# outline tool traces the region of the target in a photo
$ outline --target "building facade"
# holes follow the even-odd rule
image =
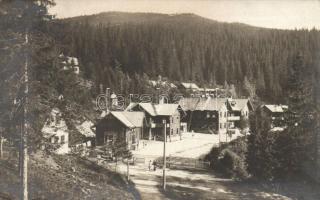
[[[189,98],[184,98],[179,101],[179,104],[186,113],[187,115],[184,121],[188,122],[188,130],[191,131],[201,132],[218,133],[225,133],[227,129],[227,113],[226,100],[223,98],[199,97],[193,97]]]
[[[164,125],[166,128],[167,140],[171,141],[177,138],[177,137],[181,139],[181,119],[184,115],[184,112],[178,104],[164,104],[142,103],[132,103],[127,107],[126,111],[139,111],[145,113],[145,117],[146,125],[145,123],[143,138],[150,140],[164,140]],[[165,126],[164,124],[165,121]]]
[[[41,131],[45,140],[44,148],[52,150],[54,153],[59,154],[66,154],[70,152],[69,143],[69,133],[68,128],[65,121],[62,117],[62,113],[61,112],[58,108],[54,108],[51,112],[49,117],[46,121]]]
[[[284,117],[285,113],[288,109],[288,106],[286,105],[263,105],[262,108],[263,113],[268,117],[270,118],[271,124],[271,128],[273,129],[282,128],[284,125]]]
[[[140,148],[140,140],[144,134],[144,124],[145,116],[143,112],[131,112],[119,111],[111,112],[101,119],[100,119],[96,125],[96,145],[99,146],[105,145],[108,146],[116,145],[114,144],[118,141],[125,142],[128,149],[133,150]]]
[[[253,111],[253,106],[250,100],[248,99],[237,99],[229,98],[227,99],[228,119],[229,127],[230,129],[239,128],[243,128],[241,122],[241,120],[248,120],[249,118],[249,113]]]

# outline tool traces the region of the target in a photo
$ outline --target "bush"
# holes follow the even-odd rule
[[[229,175],[231,177],[238,179],[244,179],[248,177],[248,172],[247,174],[245,160],[229,149],[224,149],[226,150],[222,153],[223,155],[223,156],[220,160],[220,164],[224,169],[225,174]]]
[[[246,145],[243,145],[244,141],[242,140],[236,140],[238,141],[233,141],[232,143],[221,145],[221,147],[213,147],[210,152],[205,158],[209,162],[213,169],[218,171],[230,177],[232,177],[238,179],[244,179],[248,177],[248,173],[246,169],[245,157],[246,149]],[[236,143],[237,145],[234,144]]]

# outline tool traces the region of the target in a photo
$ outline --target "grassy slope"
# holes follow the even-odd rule
[[[109,171],[89,161],[69,156],[56,156],[52,159],[47,157],[37,158],[31,157],[31,161],[29,167],[29,194],[32,199],[113,199],[140,199],[139,195],[136,191],[131,183],[127,183],[120,175]],[[17,163],[17,160],[0,160],[0,199],[7,197],[9,199],[18,199],[19,189],[19,175]]]

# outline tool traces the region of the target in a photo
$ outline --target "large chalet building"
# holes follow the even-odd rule
[[[253,111],[254,109],[252,104],[250,100],[248,99],[238,99],[228,98],[226,104],[227,102],[228,115],[228,119],[229,127],[232,128],[240,128],[241,126],[241,118],[244,120],[248,120],[249,116],[249,113]]]
[[[136,111],[143,112],[145,115],[145,121],[146,123],[144,129],[144,135],[142,136],[144,139],[155,140],[163,140],[163,132],[164,122],[165,122],[167,137],[170,141],[176,138],[181,135],[181,118],[184,117],[184,112],[181,108],[179,104],[164,104],[142,103],[132,103],[127,107],[126,111],[131,111],[129,112]]]
[[[209,97],[207,98],[198,97],[196,98],[184,98],[180,100],[179,104],[186,113],[187,115],[185,120],[188,125],[188,130],[199,131],[204,131],[209,130],[216,131],[222,133],[226,133],[227,123],[226,125],[227,111],[226,103],[225,99],[214,99]]]
[[[240,124],[241,118],[246,119],[249,117],[249,112],[253,111],[253,107],[249,99],[243,99],[221,98],[213,98],[209,97],[200,97],[184,98],[180,100],[179,104],[182,108],[187,114],[186,120],[189,127],[189,131],[193,130],[198,131],[214,133],[225,133],[229,130],[240,128]]]

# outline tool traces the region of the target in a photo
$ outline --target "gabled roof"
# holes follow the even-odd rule
[[[125,110],[126,111],[133,111],[131,110],[139,104],[140,103],[131,102],[127,107]]]
[[[199,87],[194,83],[189,83],[183,82],[181,83],[184,88],[187,89],[199,89]]]
[[[285,112],[288,108],[288,106],[286,105],[265,105],[263,106],[269,110],[269,111],[274,113],[275,112],[281,112],[279,113]]]
[[[75,66],[79,65],[78,58],[74,57],[67,57],[67,60],[68,64],[74,64]]]
[[[149,80],[150,85],[152,85],[154,87],[158,85],[161,86],[159,85],[163,86],[167,86],[171,88],[177,88],[177,86],[175,84],[167,82],[168,81],[163,81]]]
[[[196,98],[182,98],[179,102],[179,104],[183,110],[188,111],[186,110],[195,111],[195,110],[202,111],[216,111],[220,110],[224,105],[225,107],[226,99],[224,98],[213,98],[207,97],[209,98],[203,98],[200,97]]]
[[[240,111],[248,105],[249,107],[249,109],[253,109],[253,107],[250,100],[248,99],[228,99],[228,104],[232,111]]]
[[[95,137],[95,134],[91,128],[91,127],[95,126],[94,125],[91,121],[87,120],[82,123],[83,124],[76,125],[77,130],[83,135],[86,137]]]
[[[170,87],[173,88],[177,88],[177,86],[175,84],[171,83],[170,82]]]
[[[170,116],[174,114],[179,107],[179,104],[162,104],[144,103],[130,103],[128,107],[127,106],[126,111],[129,111],[133,109],[134,107],[138,106],[152,116]]]
[[[118,111],[114,111],[109,113],[114,116],[116,118],[123,124],[127,127],[130,128],[142,127],[143,125],[144,117],[144,113],[142,112],[136,112]]]

